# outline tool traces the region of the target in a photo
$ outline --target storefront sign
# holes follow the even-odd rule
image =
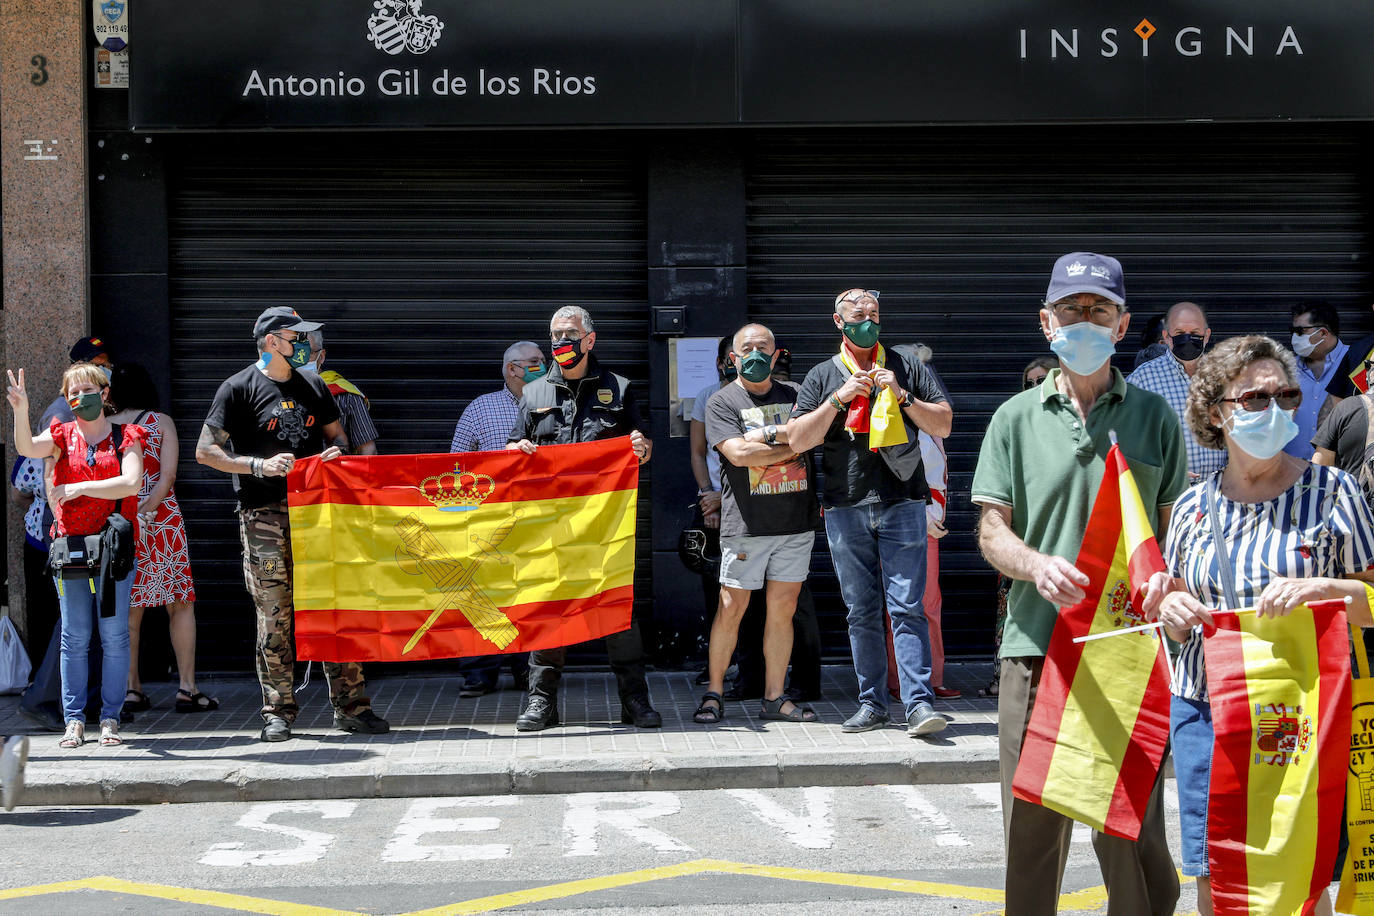
[[[1374,5],[1328,0],[1170,2],[1141,7],[1136,0],[1042,3],[1002,0],[955,4],[856,0],[332,0],[244,0],[227,6],[205,0],[143,0],[139,54],[134,60],[130,115],[136,128],[411,127],[498,125],[677,125],[1365,118],[1374,117],[1374,61],[1363,39],[1374,32]]]
[[[1374,61],[1364,45],[1374,30],[1374,6],[1331,0],[1256,3],[1251,0],[1040,2],[1005,0],[934,4],[863,0],[741,0],[742,119],[749,122],[1061,122],[1115,120],[1246,120],[1374,117]]]
[[[133,63],[132,123],[139,128],[344,127],[557,124],[720,123],[735,117],[735,0],[693,0],[688,4],[651,0],[397,0],[243,0],[227,5],[209,0],[146,0],[140,28],[140,53]]]

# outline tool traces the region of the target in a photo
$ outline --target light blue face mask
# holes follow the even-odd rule
[[[1295,411],[1279,409],[1277,401],[1271,401],[1268,409],[1256,412],[1237,409],[1231,415],[1230,428],[1226,430],[1233,444],[1251,456],[1263,460],[1275,456],[1297,435],[1299,428],[1293,418]]]
[[[1083,321],[1068,325],[1061,325],[1055,330],[1049,346],[1065,368],[1078,375],[1090,375],[1104,365],[1115,352],[1112,328],[1100,326],[1088,321]]]

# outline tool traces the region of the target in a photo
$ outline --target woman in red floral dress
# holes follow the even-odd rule
[[[159,397],[150,376],[141,366],[125,362],[114,368],[109,397],[117,413],[111,417],[112,422],[138,424],[146,429],[144,472],[138,508],[140,520],[136,570],[129,617],[131,659],[124,708],[132,713],[148,709],[152,704],[142,689],[138,663],[140,630],[144,608],[166,606],[169,618],[169,630],[180,681],[175,701],[176,712],[197,712],[217,709],[219,703],[198,690],[195,674],[196,623],[194,613],[195,596],[185,524],[173,490],[178,466],[178,437],[170,416],[156,411]]]

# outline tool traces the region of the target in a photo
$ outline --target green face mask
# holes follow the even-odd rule
[[[311,349],[309,342],[304,338],[298,338],[291,342],[292,350],[291,356],[287,358],[288,361],[293,368],[299,369],[310,361]]]
[[[526,367],[523,371],[523,382],[528,383],[532,382],[544,376],[547,371],[546,367],[541,363],[538,367],[530,368]]]
[[[869,349],[877,343],[879,338],[880,326],[878,322],[867,319],[857,323],[845,322],[843,328],[843,333],[858,349]]]
[[[756,383],[764,381],[770,377],[772,370],[772,355],[761,351],[754,351],[741,360],[739,373],[747,381]]]
[[[103,401],[100,392],[90,392],[78,396],[77,404],[72,405],[74,415],[80,419],[87,421],[92,421],[98,418],[103,411]]]

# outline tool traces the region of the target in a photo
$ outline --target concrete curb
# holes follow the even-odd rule
[[[996,754],[964,748],[921,745],[906,751],[872,749],[851,753],[828,751],[768,751],[702,755],[667,754],[584,757],[518,757],[503,761],[449,761],[441,763],[332,763],[322,768],[228,761],[179,763],[173,770],[153,762],[134,765],[31,766],[23,800],[25,806],[68,805],[143,805],[173,803],[265,801],[637,791],[648,790],[681,791],[709,789],[955,783],[996,781],[998,770]]]

